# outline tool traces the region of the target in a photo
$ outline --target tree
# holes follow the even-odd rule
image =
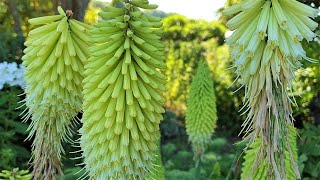
[[[73,18],[79,20],[79,21],[83,21],[84,20],[85,12],[88,6],[90,0],[55,0],[55,8],[56,10],[58,6],[60,6],[64,9],[69,9],[73,11],[74,13]]]
[[[21,20],[20,15],[17,8],[16,4],[16,0],[11,0],[7,1],[7,3],[9,8],[9,12],[10,11],[14,20],[14,26],[15,32],[16,32],[18,36],[22,41],[23,43],[24,39],[23,32],[21,26],[22,26],[21,24]]]

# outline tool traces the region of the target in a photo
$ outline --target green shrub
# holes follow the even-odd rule
[[[320,150],[319,152],[320,146],[320,126],[316,126],[312,124],[308,123],[304,123],[304,128],[299,131],[299,136],[300,136],[298,145],[299,149],[299,169],[301,174],[304,179],[315,179],[320,177]]]
[[[14,167],[27,168],[27,162],[30,157],[30,150],[24,147],[28,147],[24,141],[27,136],[27,131],[28,125],[21,122],[19,115],[22,111],[22,108],[18,109],[16,108],[20,105],[17,103],[23,99],[17,95],[22,94],[22,89],[18,87],[6,87],[0,91],[0,152],[0,169],[11,169]]]
[[[166,172],[165,178],[168,180],[192,180],[196,179],[196,178],[192,172],[186,171],[177,170],[174,170]]]
[[[173,143],[170,143],[163,145],[162,150],[163,154],[164,154],[169,157],[173,156],[177,149],[175,145]]]

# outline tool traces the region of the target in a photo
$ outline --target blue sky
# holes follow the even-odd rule
[[[165,12],[172,12],[181,14],[186,16],[190,18],[199,19],[204,19],[209,21],[212,20],[216,20],[217,18],[217,13],[216,13],[219,8],[223,7],[226,0],[149,0],[149,2],[154,4],[158,4],[159,6],[158,10],[161,10]],[[109,2],[112,0],[101,0],[104,1]]]

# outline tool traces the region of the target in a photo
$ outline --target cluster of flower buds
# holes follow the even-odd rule
[[[319,25],[311,19],[318,15],[319,11],[295,0],[246,0],[224,10],[224,15],[236,15],[228,21],[227,26],[235,32],[225,41],[232,47],[232,52],[231,56],[235,60],[234,67],[242,85],[245,89],[245,95],[244,106],[249,108],[243,113],[249,113],[243,125],[243,131],[245,134],[245,139],[249,141],[249,145],[253,143],[256,138],[262,138],[262,142],[259,150],[263,154],[256,157],[266,158],[273,176],[279,179],[285,178],[285,171],[282,165],[277,167],[274,162],[282,162],[282,156],[286,148],[290,147],[289,141],[287,133],[289,125],[293,123],[291,104],[296,102],[290,98],[289,94],[292,90],[292,81],[294,78],[294,71],[301,66],[300,60],[304,59],[310,61],[314,61],[306,56],[306,54],[300,42],[304,39],[311,42],[317,35],[313,32]],[[256,159],[256,166],[264,160],[260,159]],[[296,177],[299,177],[299,171],[295,168]],[[296,167],[296,161],[292,161],[292,166]]]

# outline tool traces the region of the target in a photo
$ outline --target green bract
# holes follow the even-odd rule
[[[234,67],[242,85],[245,89],[245,96],[244,105],[249,108],[243,113],[248,113],[247,118],[243,124],[243,131],[245,135],[245,140],[248,140],[249,146],[260,138],[264,143],[259,145],[261,156],[256,156],[255,167],[265,163],[267,169],[269,178],[284,179],[289,177],[286,172],[287,166],[282,166],[280,162],[284,162],[284,155],[288,153],[293,158],[294,151],[285,151],[285,149],[293,149],[292,145],[288,139],[288,126],[293,124],[291,103],[296,103],[289,95],[292,90],[292,82],[294,78],[294,71],[301,66],[300,60],[305,59],[309,61],[314,61],[308,58],[300,43],[304,39],[311,41],[317,35],[313,32],[318,25],[310,17],[316,17],[319,11],[294,0],[246,0],[223,11],[227,15],[239,13],[226,24],[229,28],[236,31],[226,41],[232,48],[232,58],[235,60]],[[297,162],[293,160],[291,163],[297,179],[300,177],[297,167]]]
[[[60,15],[40,17],[28,20],[32,25],[42,25],[29,32],[28,40],[24,43],[27,47],[24,51],[25,55],[22,57],[23,63],[26,67],[25,76],[25,81],[26,87],[25,91],[26,97],[25,101],[27,108],[27,112],[23,117],[26,121],[31,115],[32,121],[29,128],[30,132],[28,139],[34,136],[32,148],[33,179],[53,179],[57,173],[62,174],[61,165],[61,152],[63,152],[61,140],[66,140],[72,133],[68,127],[74,117],[81,110],[82,102],[82,83],[84,68],[84,63],[90,55],[88,48],[89,36],[88,31],[91,27],[70,18],[70,14],[66,15],[59,6]]]
[[[81,144],[86,169],[92,179],[144,179],[148,177],[155,157],[154,152],[158,149],[159,125],[162,115],[165,111],[163,107],[166,77],[161,73],[165,66],[164,46],[160,41],[162,32],[160,18],[145,15],[139,8],[154,9],[155,5],[148,4],[148,1],[134,0],[122,2],[123,8],[117,8],[112,5],[107,7],[99,14],[102,18],[92,31],[92,39],[96,44],[90,48],[92,56],[85,65],[84,93],[84,103],[83,126],[81,130]]]
[[[165,172],[164,167],[162,163],[161,154],[161,143],[159,138],[158,145],[158,149],[154,152],[155,156],[153,162],[153,166],[149,174],[148,180],[163,180],[165,179],[164,174]],[[160,137],[160,133],[159,131],[159,135]]]
[[[186,125],[187,133],[191,142],[194,153],[194,159],[199,160],[203,154],[211,138],[211,136],[216,126],[217,117],[216,106],[216,100],[214,91],[213,82],[210,76],[210,71],[208,66],[206,62],[201,61],[198,68],[195,76],[192,81],[191,85],[187,104],[186,119]]]

